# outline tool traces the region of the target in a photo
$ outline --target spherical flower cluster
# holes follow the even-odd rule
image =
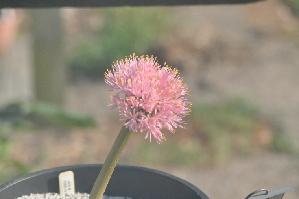
[[[105,75],[105,81],[115,92],[112,98],[112,104],[117,108],[121,118],[125,122],[125,126],[131,131],[145,133],[145,138],[153,139],[152,137],[156,139],[158,143],[162,142],[165,138],[162,129],[167,129],[172,133],[177,127],[182,127],[183,122],[182,118],[190,112],[190,104],[187,97],[188,95],[187,89],[182,80],[178,75],[178,71],[169,67],[165,64],[163,66],[159,65],[154,57],[146,56],[139,56],[131,55],[130,57],[117,61],[113,64],[112,69],[107,71]]]

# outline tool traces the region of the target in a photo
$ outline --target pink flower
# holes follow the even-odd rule
[[[190,104],[187,98],[187,89],[182,80],[178,75],[178,71],[169,67],[165,64],[163,66],[159,65],[154,57],[144,56],[139,57],[132,54],[130,57],[118,61],[113,64],[112,70],[108,70],[105,76],[105,82],[116,92],[113,96],[112,100],[112,104],[117,107],[121,120],[125,121],[125,126],[134,132],[138,132],[145,133],[145,138],[151,139],[153,136],[159,143],[163,141],[165,137],[161,130],[166,129],[173,133],[175,128],[182,127],[183,122],[182,118],[188,114],[190,110]]]

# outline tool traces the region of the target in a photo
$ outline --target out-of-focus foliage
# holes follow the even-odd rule
[[[95,126],[95,121],[91,117],[77,113],[65,111],[60,108],[53,105],[42,103],[31,104],[29,103],[14,103],[5,107],[0,110],[0,132],[11,131],[11,130],[20,129],[46,127],[59,127],[63,128],[78,127],[90,127]]]
[[[200,137],[205,148],[210,149],[216,158],[217,159],[223,159],[231,153],[247,154],[253,151],[253,148],[268,149],[274,149],[278,151],[287,151],[291,150],[286,146],[290,146],[284,133],[281,131],[280,124],[274,123],[270,117],[261,114],[255,106],[241,99],[233,99],[233,100],[216,104],[209,105],[199,104],[193,107],[192,119],[193,129]]]
[[[286,135],[281,127],[282,126],[275,125],[274,123],[273,128],[276,130],[272,133],[274,133],[273,140],[271,147],[272,150],[276,152],[280,152],[287,153],[295,155],[299,153],[298,149],[294,146],[293,142],[291,142],[290,138]]]
[[[0,182],[2,182],[8,178],[13,176],[20,175],[27,173],[29,170],[28,166],[25,164],[19,161],[14,159],[15,158],[10,157],[9,150],[10,152],[10,143],[8,137],[7,139],[7,135],[4,135],[0,134]]]
[[[165,29],[170,27],[167,21],[167,16],[164,10],[155,8],[156,9],[150,8],[123,8],[121,9],[116,9],[100,10],[100,14],[104,17],[104,25],[102,27],[79,44],[71,56],[70,63],[71,70],[75,76],[87,76],[90,78],[102,78],[105,71],[112,63],[116,59],[126,56],[135,52],[138,55],[146,53],[153,45],[161,35],[160,33],[166,33]]]
[[[28,130],[45,128],[59,128],[86,127],[90,127],[95,126],[95,121],[91,117],[77,113],[65,111],[59,107],[43,103],[29,104],[31,103],[13,103],[8,105],[0,110],[0,182],[6,180],[10,177],[27,173],[30,169],[30,165],[24,163],[11,157],[10,152],[11,146],[10,148],[11,141],[9,136],[12,135],[11,132]]]
[[[296,15],[299,16],[299,0],[286,0],[286,2],[291,8]]]
[[[191,166],[202,164],[204,165],[225,162],[231,155],[244,155],[262,151],[263,150],[274,150],[280,152],[293,152],[292,146],[277,122],[273,123],[271,117],[263,116],[254,105],[240,99],[234,99],[229,101],[213,104],[204,104],[200,103],[193,106],[190,121],[190,126],[182,130],[187,132],[178,132],[175,139],[172,137],[163,144],[153,147],[151,143],[140,145],[133,157],[140,157],[137,161],[144,161],[148,163],[181,164]]]

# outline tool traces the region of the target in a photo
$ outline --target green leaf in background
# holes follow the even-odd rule
[[[120,8],[122,9],[112,8],[114,9],[100,10],[97,12],[98,16],[96,16],[104,19],[104,25],[86,38],[88,39],[81,41],[75,49],[70,59],[70,66],[71,70],[75,76],[86,76],[97,79],[102,78],[104,73],[114,60],[130,55],[134,52],[139,55],[145,53],[151,49],[161,36],[161,33],[165,33],[170,32],[170,24],[168,21],[168,16],[164,9],[158,8]]]
[[[63,110],[62,108],[44,103],[37,103],[33,104],[29,103],[14,103],[5,107],[0,110],[0,131],[3,130],[4,131],[10,128],[13,129],[20,129],[48,127],[58,128],[87,127],[92,127],[96,125],[94,119],[89,116],[82,114]]]

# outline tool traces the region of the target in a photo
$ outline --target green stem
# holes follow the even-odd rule
[[[120,154],[127,142],[130,134],[130,132],[127,128],[123,127],[120,131],[120,132],[114,143],[112,148],[109,153],[96,180],[96,181],[93,186],[92,190],[90,194],[90,199],[102,199],[107,186],[115,168],[119,159]]]

